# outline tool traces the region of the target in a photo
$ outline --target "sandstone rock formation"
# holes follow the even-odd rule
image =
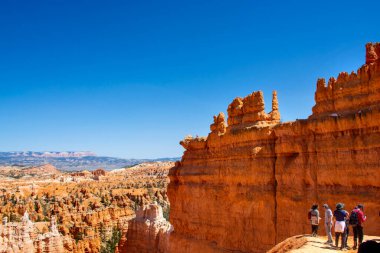
[[[167,175],[169,169],[175,164],[170,162],[151,162],[137,165],[133,167],[120,169],[108,172],[100,169],[92,172],[58,173],[48,173],[55,170],[45,166],[37,171],[33,166],[29,175],[24,173],[25,167],[19,168],[12,166],[0,167],[0,175],[4,175],[0,183],[0,213],[6,225],[0,226],[0,253],[4,250],[19,252],[26,248],[40,253],[61,252],[87,253],[99,252],[102,247],[106,247],[108,242],[113,235],[113,231],[123,231],[127,233],[128,221],[134,218],[135,211],[139,205],[156,201],[167,211],[169,205],[166,193],[168,181]],[[33,231],[28,234],[24,231]],[[29,238],[23,235],[30,234]]]
[[[3,223],[0,226],[0,235],[1,233],[0,242],[0,252],[14,253],[18,252],[33,253],[33,240],[31,239],[31,235],[34,231],[32,222],[29,219],[27,211],[22,218],[22,223],[8,223],[6,218],[3,219]]]
[[[17,179],[35,177],[41,179],[54,178],[62,173],[52,165],[50,164],[43,164],[45,165],[27,167],[11,166],[0,166],[0,177],[7,180],[12,179]]]
[[[51,231],[43,234],[38,234],[38,230],[34,223],[30,221],[28,212],[25,212],[21,222],[16,222],[8,223],[6,218],[3,219],[3,223],[0,226],[0,252],[13,253],[35,253],[33,252],[39,253],[54,252],[61,253],[65,252],[63,240],[65,239],[58,231],[56,227],[55,219],[52,219],[50,230]]]
[[[366,64],[369,64],[374,63],[380,59],[380,43],[368,43],[366,46]]]
[[[31,167],[29,168],[24,169],[23,171],[25,174],[34,175],[39,175],[60,174],[60,171],[52,165],[50,164],[43,164],[45,165]]]
[[[277,93],[276,91],[273,91],[272,98],[272,111],[270,112],[271,120],[276,122],[280,122],[281,117],[280,115],[278,102]]]
[[[228,107],[228,125],[224,133],[215,134],[219,120],[215,119],[208,137],[186,138],[180,143],[186,150],[182,158],[170,172],[170,183],[168,187],[168,194],[171,205],[170,221],[174,228],[174,232],[170,234],[168,252],[184,253],[191,252],[215,253],[228,252],[264,252],[279,242],[293,235],[309,233],[310,227],[307,220],[307,211],[314,202],[321,204],[327,203],[333,206],[338,202],[344,202],[348,211],[358,203],[364,203],[368,219],[365,230],[366,234],[375,235],[380,232],[380,218],[378,214],[380,207],[380,70],[379,52],[380,44],[367,44],[366,63],[354,74],[341,73],[336,80],[332,77],[327,85],[323,79],[318,80],[315,97],[316,103],[309,119],[281,124],[276,93],[273,97],[272,112],[267,115],[264,111],[263,94],[257,91],[244,98],[236,98]]]
[[[224,112],[223,114],[222,112],[217,115],[219,116],[214,116],[214,123],[210,125],[210,129],[212,133],[217,133],[215,134],[221,135],[225,133],[226,132],[226,128],[225,117]]]
[[[52,215],[50,225],[50,231],[46,233],[38,235],[36,240],[35,243],[35,249],[34,251],[38,253],[47,253],[52,252],[63,253],[65,252],[64,241],[64,237],[59,233],[56,222],[56,217]]]
[[[172,229],[172,228],[169,222],[167,222],[163,216],[162,207],[156,204],[151,204],[149,205],[141,206],[136,213],[136,218],[130,221],[128,227],[128,231],[126,244],[123,239],[119,248],[119,252],[138,253],[160,253],[167,252],[168,248],[167,250],[169,236],[168,236]]]
[[[273,93],[272,112],[268,114],[265,111],[263,94],[260,90],[251,94],[244,98],[235,98],[231,104],[229,105],[227,110],[228,114],[228,126],[231,128],[242,128],[254,125],[260,125],[278,123],[280,120],[280,115],[278,105],[277,94],[275,90]]]
[[[366,64],[359,68],[357,72],[352,72],[349,74],[345,72],[340,73],[337,78],[330,78],[327,85],[325,79],[319,79],[317,83],[317,89],[315,95],[316,104],[313,108],[313,114],[311,118],[330,115],[336,115],[338,116],[348,114],[359,113],[364,110],[371,110],[379,107],[380,101],[380,93],[378,92],[380,75],[380,66],[379,62],[380,58],[380,43],[370,43],[366,45]]]
[[[106,171],[104,169],[100,168],[97,169],[91,172],[93,175],[97,177],[101,176],[105,176],[106,175]]]

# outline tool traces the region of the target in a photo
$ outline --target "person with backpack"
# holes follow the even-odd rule
[[[344,210],[343,211],[344,205],[343,203],[338,203],[336,206],[336,211],[335,209],[333,215],[335,222],[335,227],[334,225],[335,235],[335,246],[338,247],[339,243],[339,238],[341,235],[341,245],[340,249],[345,251],[346,237],[346,232],[345,228],[346,226],[346,222],[345,222],[348,218],[348,212]]]
[[[327,203],[322,206],[325,208],[325,228],[326,234],[328,238],[327,244],[331,244],[333,243],[331,231],[333,222],[333,215],[331,210]]]
[[[354,236],[354,245],[353,249],[357,249],[358,245],[358,239],[359,241],[359,246],[363,241],[363,236],[364,238],[363,231],[363,224],[366,220],[366,216],[364,214],[363,209],[364,211],[364,207],[362,204],[358,204],[356,208],[351,212],[350,219],[350,224],[353,228]]]
[[[313,204],[310,211],[309,210],[308,217],[310,221],[312,230],[312,236],[315,237],[316,237],[318,233],[319,221],[320,220],[318,208],[318,204]]]

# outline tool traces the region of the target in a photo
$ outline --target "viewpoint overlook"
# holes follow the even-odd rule
[[[0,212],[3,218],[0,228],[0,252],[56,252],[181,253],[218,253],[235,252],[246,253],[273,252],[332,252],[335,248],[321,245],[324,241],[320,239],[311,239],[305,235],[310,234],[310,224],[307,219],[307,213],[312,203],[327,203],[331,206],[343,201],[348,211],[359,203],[364,203],[367,220],[365,224],[365,237],[375,240],[380,240],[380,158],[380,43],[368,43],[365,48],[365,64],[355,72],[342,72],[335,78],[317,80],[313,113],[308,118],[291,122],[282,122],[277,92],[273,91],[270,111],[266,112],[263,93],[257,90],[243,98],[237,97],[228,105],[227,114],[221,113],[213,117],[208,136],[202,137],[187,136],[180,143],[185,151],[180,161],[150,161],[129,167],[108,171],[101,169],[90,171],[62,172],[49,164],[21,168],[14,165],[7,165],[0,168],[2,194]]]

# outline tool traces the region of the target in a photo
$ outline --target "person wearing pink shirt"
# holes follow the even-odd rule
[[[352,225],[354,234],[354,245],[353,249],[357,249],[358,245],[358,240],[359,242],[359,246],[363,241],[363,236],[364,238],[363,229],[363,224],[366,220],[366,217],[363,211],[364,210],[364,206],[362,204],[358,204],[356,208],[351,212],[350,219],[350,225]]]

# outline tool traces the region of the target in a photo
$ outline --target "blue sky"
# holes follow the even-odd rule
[[[271,90],[277,90],[283,122],[308,117],[314,104],[316,78],[335,76],[341,71],[353,71],[364,63],[364,44],[371,41],[380,41],[379,1],[302,1],[231,1],[53,1],[29,1],[3,0],[0,4],[0,151],[90,150],[102,155],[130,158],[148,158],[181,156],[183,151],[178,142],[187,134],[207,135],[213,115],[226,110],[229,103],[237,96],[244,96],[256,90],[264,91],[267,111],[270,111]]]

